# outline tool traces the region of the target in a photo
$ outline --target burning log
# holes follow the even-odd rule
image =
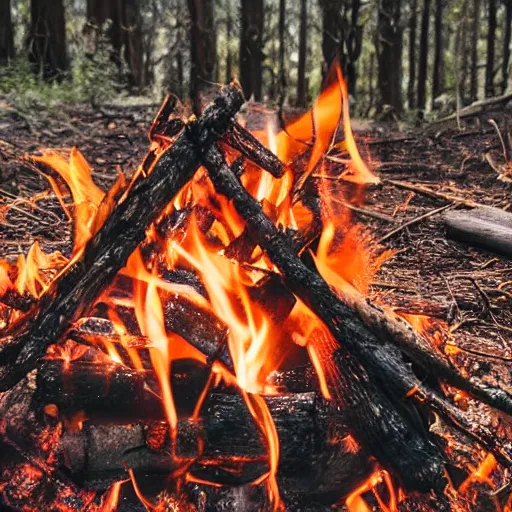
[[[488,207],[482,207],[467,211],[452,211],[445,214],[444,219],[448,235],[453,239],[509,256],[512,256],[512,214],[496,208]]]
[[[343,404],[355,413],[350,422],[358,439],[377,455],[382,464],[395,470],[400,476],[405,486],[418,489],[439,488],[443,479],[443,457],[425,436],[418,431],[405,417],[413,411],[404,414],[404,398],[410,396],[423,400],[459,427],[464,425],[450,415],[457,411],[445,400],[434,393],[416,377],[409,366],[403,361],[401,353],[391,343],[378,340],[373,333],[366,328],[357,313],[341,300],[318,274],[308,268],[290,248],[286,241],[263,211],[260,205],[244,188],[225,162],[222,154],[215,145],[205,149],[196,144],[216,190],[232,201],[236,210],[247,223],[247,227],[278,269],[287,288],[304,302],[325,324],[348,356],[345,362],[350,364],[352,378],[344,381],[350,391],[343,394]],[[500,461],[510,465],[511,459],[508,448],[496,445],[496,439],[482,427],[474,427],[466,431],[495,454]],[[512,412],[512,399],[504,390],[493,390],[488,393],[481,386],[478,393],[492,403]],[[385,405],[380,414],[368,408],[366,404],[376,402]],[[378,400],[368,400],[368,393],[374,393]],[[415,460],[421,464],[409,465],[408,460]]]
[[[127,467],[141,472],[168,473],[183,465],[183,459],[191,459],[190,474],[196,478],[228,485],[239,485],[256,480],[269,471],[264,439],[240,395],[218,391],[210,393],[203,406],[197,423],[182,418],[178,425],[175,449],[180,461],[173,460],[165,450],[168,440],[156,449],[149,420],[164,419],[165,415],[158,404],[150,408],[150,395],[145,394],[139,377],[129,370],[117,368],[109,375],[91,369],[86,363],[72,362],[66,370],[59,361],[47,361],[38,372],[35,402],[42,404],[57,404],[61,418],[83,410],[88,418],[82,430],[65,433],[61,439],[60,451],[64,466],[74,474],[87,480],[123,478]],[[265,398],[281,440],[279,475],[283,488],[310,494],[319,493],[339,498],[368,473],[368,456],[362,450],[354,448],[347,438],[349,434],[343,415],[314,392],[305,392]],[[173,388],[177,408],[183,418],[190,415],[190,404],[195,402],[202,388],[197,381],[198,366],[192,371],[173,371]],[[198,453],[198,437],[204,449]],[[110,423],[129,422],[123,425]]]
[[[71,324],[86,313],[97,297],[100,291],[110,284],[118,272],[126,263],[129,256],[144,239],[147,229],[184,185],[189,181],[201,163],[193,145],[186,133],[182,133],[157,161],[150,175],[146,178],[137,180],[124,200],[120,202],[101,228],[87,244],[80,258],[74,262],[57,278],[32,311],[10,330],[2,340],[0,354],[0,392],[10,388],[31,370],[44,355],[49,345],[58,341]],[[239,85],[232,85],[225,88],[220,96],[205,111],[202,117],[195,125],[195,136],[206,148],[232,124],[233,117],[245,101]],[[217,346],[203,347],[210,358],[216,356]]]

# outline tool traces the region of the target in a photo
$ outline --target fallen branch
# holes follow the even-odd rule
[[[445,214],[444,219],[448,235],[453,239],[506,255],[512,256],[512,214],[496,208],[484,207],[468,211],[455,211]]]
[[[405,229],[420,222],[425,219],[433,216],[440,213],[453,206],[452,204],[449,204],[430,211],[426,213],[412,219],[408,221],[389,232],[381,238],[378,242],[380,244],[403,231]]]

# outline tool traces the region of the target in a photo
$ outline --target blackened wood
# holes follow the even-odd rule
[[[266,148],[249,132],[237,123],[234,123],[232,129],[226,132],[223,138],[230,146],[237,150],[258,166],[267,171],[276,177],[281,177],[284,172],[284,168],[282,162],[270,151]]]
[[[88,418],[97,423],[113,423],[158,420],[165,418],[161,400],[157,394],[159,390],[158,379],[152,370],[141,371],[128,368],[120,365],[77,361],[48,360],[43,362],[38,371],[35,402],[42,406],[52,404],[56,405],[63,416],[71,418],[82,410]],[[171,364],[171,381],[176,408],[180,417],[191,415],[209,376],[209,371],[205,366],[190,360],[182,360]]]
[[[466,211],[457,210],[446,213],[444,219],[448,235],[452,238],[473,245],[499,253],[512,256],[512,214],[496,208],[477,208],[472,210]]]
[[[303,493],[329,496],[329,500],[335,501],[352,488],[367,474],[369,467],[367,454],[342,441],[348,433],[341,414],[331,407],[316,393],[299,393],[265,398],[275,423],[280,442],[280,458],[278,477],[281,488]],[[214,392],[209,396],[201,411],[199,422],[195,424],[187,420],[179,421],[175,447],[177,456],[184,459],[198,459],[190,466],[190,471],[195,477],[227,485],[239,485],[253,481],[268,472],[268,455],[265,441],[240,395]],[[96,479],[110,472],[122,479],[126,467],[145,473],[168,473],[178,466],[168,455],[168,435],[165,424],[98,425],[86,423],[82,431],[65,433],[61,441],[61,455],[65,466],[74,474],[81,474],[87,480]],[[156,448],[151,436],[157,426],[165,440],[160,448]],[[198,455],[197,436],[204,440],[203,451]],[[236,472],[228,470],[236,467]]]
[[[88,242],[80,259],[69,266],[60,277],[56,279],[41,299],[36,309],[20,321],[0,343],[3,347],[0,351],[0,392],[8,389],[36,366],[50,344],[55,343],[75,320],[85,315],[103,289],[112,282],[117,273],[126,263],[129,256],[145,238],[147,229],[184,185],[190,180],[201,163],[193,144],[185,134],[181,134],[172,146],[161,155],[148,178],[138,180],[123,201],[119,203],[96,235]],[[234,84],[225,89],[205,111],[203,117],[193,126],[201,144],[207,147],[232,124],[233,117],[245,101],[238,85]],[[215,357],[216,347],[208,355]]]
[[[376,384],[375,393],[385,390],[377,402],[386,404],[387,417],[395,416],[387,422],[374,410],[366,408],[368,415],[376,420],[372,425],[372,433],[382,429],[382,433],[368,436],[367,428],[356,432],[356,436],[369,446],[381,453],[381,463],[395,469],[406,486],[418,489],[441,485],[442,457],[438,451],[434,450],[427,438],[417,440],[418,444],[415,449],[423,443],[422,453],[425,458],[422,471],[408,465],[409,455],[393,460],[396,445],[381,446],[377,439],[385,437],[393,421],[408,423],[405,413],[412,414],[412,408],[403,405],[404,397],[413,396],[419,403],[443,412],[449,419],[451,408],[446,400],[423,385],[413,372],[411,366],[404,361],[396,346],[389,344],[394,339],[378,338],[365,326],[357,312],[339,298],[321,276],[304,265],[262,210],[258,202],[245,190],[226,164],[218,148],[213,145],[202,156],[216,190],[232,200],[237,211],[245,220],[254,237],[280,271],[284,284],[296,295],[324,322],[340,345],[354,360],[350,361],[357,375],[354,379],[365,383],[361,389],[363,396],[372,390],[372,384]],[[470,379],[466,379],[444,366],[445,374],[451,377],[478,398],[510,414],[512,410],[512,397],[504,390]],[[483,445],[500,460],[509,464],[511,459],[507,448],[491,436],[480,436]],[[452,421],[461,430],[476,439],[485,429],[480,424],[469,430],[462,422]],[[417,344],[412,347],[425,358],[427,351],[421,350],[421,345]],[[407,430],[400,426],[397,430],[396,442]],[[411,393],[417,389],[422,390],[423,396],[431,397],[426,405],[421,393]],[[408,344],[405,337],[399,343]],[[414,435],[411,427],[409,435]],[[361,403],[366,406],[364,398]],[[366,425],[370,424],[367,417]]]
[[[405,487],[420,490],[438,488],[443,485],[443,458],[440,452],[412,421],[408,421],[398,410],[398,404],[419,381],[404,363],[398,350],[389,344],[381,343],[364,325],[353,310],[342,302],[320,275],[309,269],[291,249],[272,222],[264,213],[260,205],[244,188],[225,162],[222,154],[216,146],[203,150],[201,146],[197,146],[216,191],[232,200],[235,208],[245,221],[252,235],[280,271],[283,281],[287,288],[304,302],[327,326],[344,351],[351,354],[350,389],[341,388],[341,403],[350,403],[355,418],[362,419],[351,423],[355,437],[371,452],[379,456],[380,462],[397,473]],[[380,404],[382,411],[367,405],[375,402]],[[367,401],[369,396],[373,398],[372,402]],[[379,389],[387,389],[385,394]],[[383,444],[379,439],[387,439]],[[402,456],[396,457],[400,450]],[[189,132],[193,137],[193,129]],[[342,365],[341,372],[346,369]]]

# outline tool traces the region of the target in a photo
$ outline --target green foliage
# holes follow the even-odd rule
[[[40,108],[57,113],[61,105],[67,103],[87,103],[96,104],[104,102],[114,97],[118,89],[116,79],[118,75],[118,69],[111,58],[111,50],[105,39],[100,39],[93,54],[87,54],[85,50],[86,44],[76,45],[80,49],[74,56],[70,73],[64,74],[57,80],[47,81],[34,72],[34,67],[29,61],[27,53],[20,53],[7,67],[0,67],[0,92],[20,113],[29,113]]]

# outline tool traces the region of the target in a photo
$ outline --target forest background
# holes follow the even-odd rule
[[[330,63],[338,58],[349,86],[353,113],[364,118],[417,120],[439,117],[480,99],[505,94],[510,86],[510,52],[512,21],[512,0],[0,0],[0,94],[20,109],[32,109],[39,104],[55,106],[62,102],[99,104],[125,98],[144,98],[158,102],[166,92],[172,92],[198,109],[202,93],[214,84],[226,82],[236,76],[241,82],[247,97],[275,106],[305,108],[317,96]]]

